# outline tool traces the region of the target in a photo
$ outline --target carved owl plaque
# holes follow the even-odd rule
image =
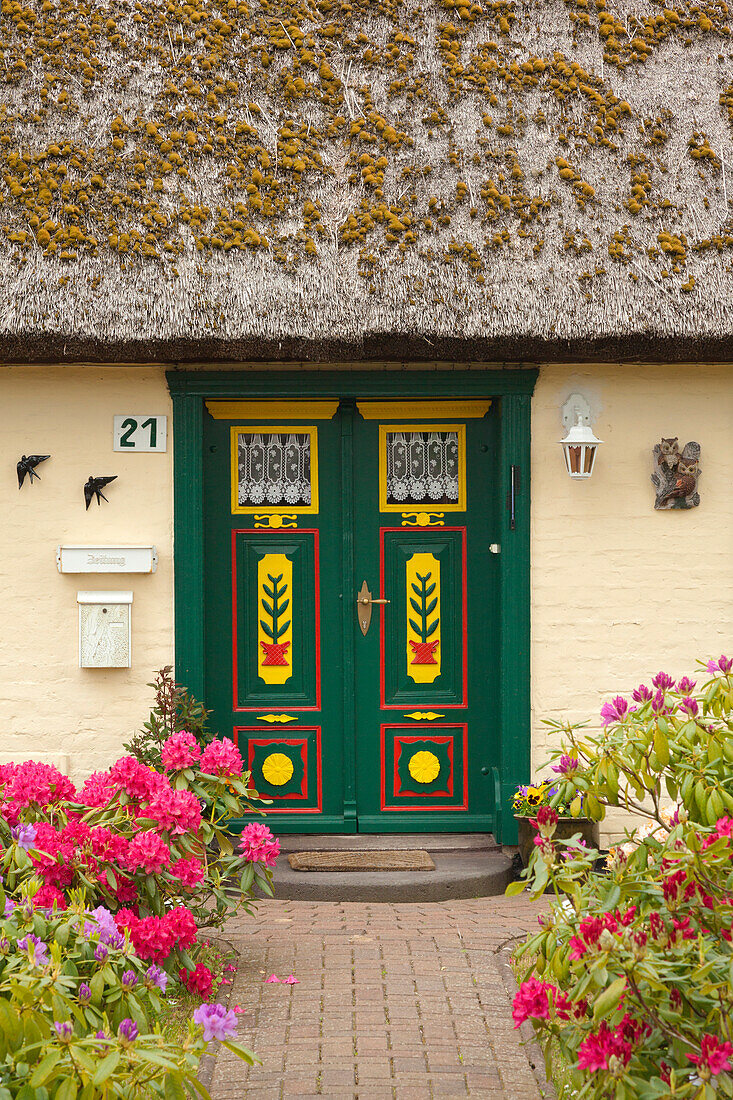
[[[678,437],[664,437],[653,449],[654,463],[654,471],[651,476],[656,495],[654,508],[658,510],[685,509],[696,507],[700,504],[700,497],[697,490],[698,480],[701,472],[699,461],[701,449],[699,443],[690,440],[681,450],[678,444]]]

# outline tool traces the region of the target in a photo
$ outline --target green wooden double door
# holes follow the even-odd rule
[[[497,532],[497,410],[488,399],[423,402],[361,400],[207,401],[204,416],[204,525],[205,689],[215,728],[236,740],[259,794],[271,799],[271,826],[279,832],[352,832],[491,831],[495,826],[492,770],[500,764],[497,560],[490,549]]]

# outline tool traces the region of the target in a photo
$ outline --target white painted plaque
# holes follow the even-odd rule
[[[165,452],[167,448],[167,416],[151,414],[120,414],[113,417],[113,450],[120,452]]]
[[[90,592],[77,592],[77,600],[79,607],[79,665],[84,668],[123,668],[131,666],[131,606],[133,598],[133,592]]]
[[[58,570],[62,573],[155,573],[159,559],[155,545],[112,546],[71,545],[57,547],[56,557]]]

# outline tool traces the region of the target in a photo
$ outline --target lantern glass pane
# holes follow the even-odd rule
[[[595,456],[597,449],[595,445],[590,444],[585,446],[584,465],[584,471],[589,477],[592,472]]]
[[[576,474],[580,472],[581,468],[581,454],[582,448],[579,446],[568,446],[567,449],[569,470],[571,474]]]

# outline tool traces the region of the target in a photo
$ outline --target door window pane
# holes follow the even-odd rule
[[[278,430],[234,429],[233,463],[236,471],[234,503],[233,510],[237,512],[274,511],[317,511],[316,461],[315,456],[316,432],[315,428]]]
[[[444,430],[432,428],[426,430],[414,429],[385,430],[383,438],[386,463],[386,508],[428,507],[442,505],[455,507],[466,506],[461,500],[461,469],[463,457],[460,452],[459,433],[457,428]]]

